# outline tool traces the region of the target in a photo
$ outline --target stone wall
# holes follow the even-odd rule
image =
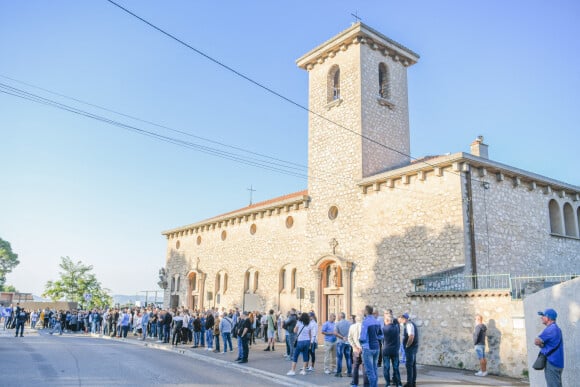
[[[393,182],[392,189],[383,183],[368,191],[361,200],[362,216],[353,227],[358,228],[356,236],[350,240],[355,247],[349,255],[356,263],[353,273],[354,281],[354,304],[361,308],[367,303],[380,308],[393,309],[396,313],[409,309],[409,299],[404,295],[414,290],[411,279],[453,268],[465,264],[463,214],[460,177],[446,169],[438,176],[432,172],[424,175],[422,181],[416,176],[410,176],[407,180],[399,179]]]
[[[487,327],[487,341],[488,373],[493,374],[521,378],[527,376],[526,346],[523,304],[521,300],[514,301],[507,293],[473,292],[464,293],[453,293],[443,296],[419,296],[411,298],[409,314],[418,327],[420,338],[420,346],[417,363],[478,371],[479,363],[473,348],[472,334],[475,324],[475,314],[481,314]]]
[[[580,239],[550,234],[550,220],[548,204],[552,198],[560,203],[572,200],[560,197],[559,193],[542,186],[533,185],[529,182],[523,182],[505,174],[499,177],[496,173],[479,176],[479,170],[474,170],[473,193],[477,261],[477,273],[482,274],[510,273],[514,275],[557,274],[580,273]],[[580,204],[575,202],[576,210]],[[488,188],[484,188],[484,181]]]
[[[196,268],[205,275],[204,293],[199,296],[204,298],[204,307],[242,308],[246,272],[251,270],[253,279],[253,273],[258,271],[258,284],[255,293],[252,286],[250,299],[258,299],[259,310],[264,311],[270,308],[287,310],[300,304],[295,295],[295,289],[280,290],[280,272],[285,267],[288,273],[296,267],[296,287],[313,283],[313,275],[308,265],[304,265],[305,245],[306,207],[302,206],[269,211],[263,215],[244,217],[240,220],[214,227],[210,226],[196,232],[188,232],[183,235],[169,237],[168,244],[166,268],[170,282],[174,275],[180,275],[180,289],[172,293],[180,296],[180,306],[186,306],[189,288],[188,273]],[[219,271],[227,274],[227,289],[220,295],[219,304],[216,295],[216,275]],[[169,305],[171,290],[169,286],[164,295],[164,305]],[[214,296],[211,301],[206,300],[207,292],[212,292]],[[292,217],[292,227],[287,226],[287,217]],[[288,300],[284,306],[280,305],[280,298]],[[252,225],[255,225],[255,234],[251,233]],[[222,234],[225,230],[225,239],[222,240]],[[287,277],[288,287],[291,278]]]
[[[564,349],[565,363],[562,378],[562,386],[576,386],[580,378],[580,368],[579,364],[580,356],[580,278],[575,279],[549,288],[524,298],[525,323],[526,327],[527,360],[531,383],[531,387],[545,387],[546,385],[543,371],[536,371],[531,367],[539,351],[538,347],[534,345],[534,340],[545,327],[537,313],[551,307],[558,312],[557,323],[561,329],[564,339]]]

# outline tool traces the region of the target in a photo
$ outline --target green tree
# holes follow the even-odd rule
[[[11,272],[13,268],[19,264],[18,255],[13,252],[10,243],[0,238],[0,289],[3,291],[6,279],[6,275]]]
[[[56,281],[48,281],[45,286],[45,291],[42,297],[47,297],[55,301],[64,299],[66,301],[78,303],[85,308],[101,307],[110,306],[112,303],[112,298],[108,293],[108,289],[102,288],[100,283],[92,272],[93,267],[85,265],[80,261],[74,263],[70,257],[61,257],[61,262],[59,266],[62,270],[60,273],[60,279]],[[90,295],[89,300],[85,295]]]

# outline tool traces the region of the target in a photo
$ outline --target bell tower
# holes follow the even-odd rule
[[[363,178],[410,164],[410,143],[407,86],[407,67],[417,62],[418,55],[367,26],[359,22],[309,52],[297,60],[297,66],[308,71],[309,78],[308,163],[309,168],[308,193],[311,199],[308,210],[306,230],[308,258],[316,275],[317,310],[322,318],[339,309],[352,314],[352,289],[353,263],[364,253],[353,240],[353,230],[358,230],[363,219],[359,183]]]
[[[317,195],[317,182],[340,179],[355,182],[365,177],[409,164],[410,145],[407,84],[407,67],[417,62],[419,56],[415,53],[362,23],[358,22],[297,60],[297,65],[309,72],[309,153],[309,195]]]

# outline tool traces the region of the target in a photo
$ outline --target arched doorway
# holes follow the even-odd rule
[[[204,297],[202,297],[204,290],[205,277],[206,275],[198,270],[190,271],[187,276],[188,280],[188,293],[187,306],[189,310],[203,310]]]
[[[347,315],[351,315],[352,299],[351,291],[352,287],[351,279],[352,263],[337,256],[326,256],[319,259],[314,267],[318,281],[318,288],[317,307],[320,321],[327,321],[329,313],[336,313],[343,312]]]

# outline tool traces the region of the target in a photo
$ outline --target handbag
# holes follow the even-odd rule
[[[535,370],[542,370],[544,369],[546,365],[547,359],[546,355],[545,355],[540,352],[537,357],[535,361],[532,366]]]
[[[561,339],[559,343],[555,348],[551,350],[546,354],[539,352],[538,355],[537,359],[535,361],[532,366],[535,370],[542,370],[546,367],[547,357],[548,357],[559,348],[562,341]]]
[[[298,338],[300,335],[302,331],[305,327],[304,324],[303,326],[300,330],[298,334],[295,339],[293,345],[295,349],[296,347],[298,342]]]

